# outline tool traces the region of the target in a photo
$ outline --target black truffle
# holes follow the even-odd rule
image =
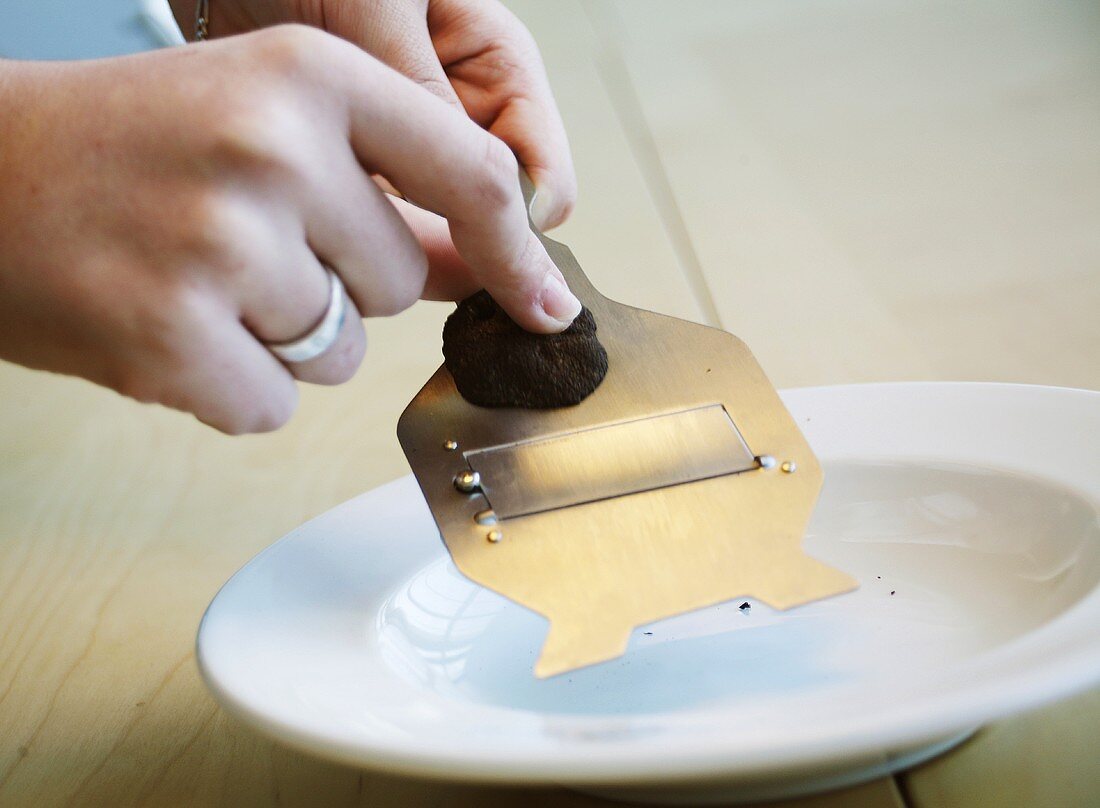
[[[518,407],[532,409],[547,409],[579,404],[600,385],[608,369],[608,355],[596,335],[596,324],[590,312],[584,308],[568,329],[558,334],[538,335],[525,331],[512,320],[484,290],[459,303],[457,308],[448,318],[443,329],[443,352],[446,366],[463,398],[475,405],[486,407]]]

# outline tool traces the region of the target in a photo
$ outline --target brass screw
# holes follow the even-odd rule
[[[782,472],[789,474],[794,473],[797,469],[797,465],[793,460],[784,461],[780,467]]]
[[[472,493],[480,488],[480,476],[477,471],[465,470],[455,476],[453,482],[455,488],[462,493]]]
[[[443,444],[443,448],[447,451],[455,451],[458,447],[459,444],[454,439],[447,439]]]
[[[487,534],[487,540],[492,543],[499,543],[503,538],[503,532],[499,529],[491,529]]]

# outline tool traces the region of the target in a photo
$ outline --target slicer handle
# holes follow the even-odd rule
[[[544,235],[531,218],[531,208],[537,194],[537,189],[522,164],[518,171],[521,190],[528,216],[529,225],[543,243],[554,263],[562,273],[571,291],[589,309],[598,308],[606,299],[591,283],[568,247]]]
[[[531,211],[537,192],[535,185],[522,165],[520,165],[518,172],[521,191],[523,197],[531,228],[537,232],[540,232],[531,217]]]

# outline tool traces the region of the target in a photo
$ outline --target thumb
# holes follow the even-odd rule
[[[351,3],[337,3],[331,11],[326,10],[326,26],[328,31],[355,44],[373,56],[421,85],[440,98],[459,109],[463,108],[441,64],[431,39],[427,24],[427,4],[421,0],[407,0],[400,2],[374,4],[369,14],[363,8],[363,4]]]

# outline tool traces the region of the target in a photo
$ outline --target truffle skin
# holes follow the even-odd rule
[[[487,292],[481,291],[459,303],[457,308],[448,318],[443,329],[443,351],[446,367],[451,374],[459,392],[469,403],[484,407],[517,407],[531,409],[548,409],[578,404],[594,391],[602,381],[608,369],[607,353],[596,336],[596,324],[590,312],[584,308],[566,331],[550,335],[533,334],[521,328],[500,308]]]

